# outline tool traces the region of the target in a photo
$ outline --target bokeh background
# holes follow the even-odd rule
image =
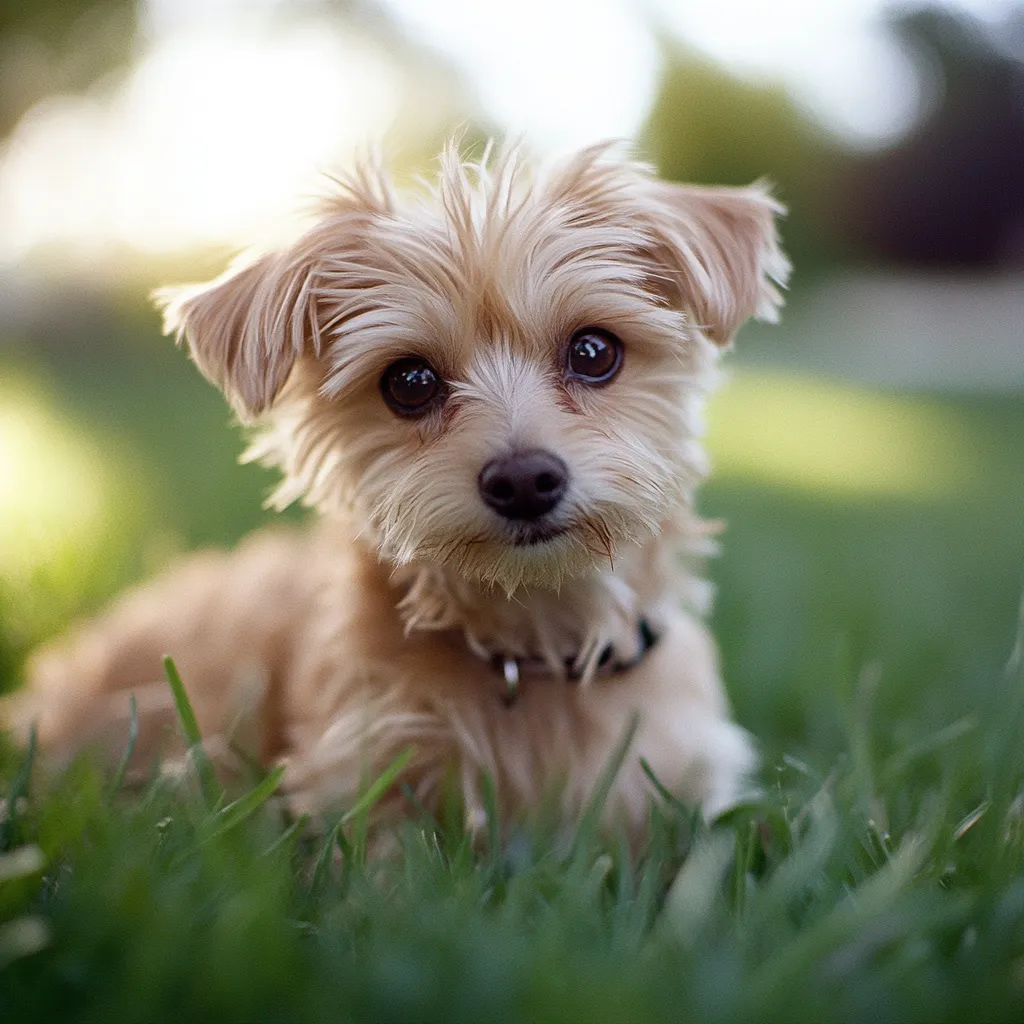
[[[516,0],[0,0],[0,689],[16,685],[25,652],[124,586],[195,546],[228,544],[267,518],[260,505],[272,482],[260,469],[235,465],[241,442],[222,401],[165,338],[145,297],[154,285],[213,276],[239,247],[272,241],[308,208],[326,173],[378,143],[404,179],[427,171],[443,138],[460,125],[470,140],[511,132],[542,156],[606,137],[626,137],[670,179],[741,184],[767,176],[791,210],[783,232],[796,267],[783,326],[746,328],[731,359],[732,379],[712,406],[709,442],[717,468],[702,510],[729,523],[723,554],[709,568],[720,590],[714,617],[737,710],[775,763],[823,773],[846,746],[852,723],[870,713],[877,742],[895,751],[939,732],[944,742],[970,743],[1000,697],[1016,632],[1024,564],[1024,5],[991,0],[901,5],[873,0]]]

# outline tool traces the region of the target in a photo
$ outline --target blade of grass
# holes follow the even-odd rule
[[[746,993],[748,1005],[757,1017],[763,1014],[765,1007],[776,1005],[779,998],[794,987],[796,979],[807,972],[812,965],[837,948],[860,927],[889,910],[902,890],[910,883],[923,862],[928,851],[927,844],[920,837],[908,836],[890,860],[820,921],[806,928],[755,971],[748,984]]]
[[[19,821],[19,802],[27,796],[32,766],[35,758],[37,743],[36,727],[33,723],[30,729],[25,756],[11,785],[6,799],[7,807],[7,817],[0,825],[0,852],[11,850],[16,841]]]
[[[264,856],[272,856],[280,849],[293,839],[307,824],[309,820],[309,815],[303,814],[283,831],[264,851]]]
[[[993,803],[999,812],[998,817],[1002,821],[1016,798],[1019,789],[1022,770],[1022,737],[1024,733],[1024,653],[1024,598],[1022,596],[1017,638],[1007,665],[1004,680],[1004,697],[1000,700],[998,719],[992,726],[995,739],[992,749],[995,784],[990,795]]]
[[[353,833],[351,841],[352,854],[358,863],[364,863],[367,844],[369,813],[372,808],[383,795],[392,785],[413,756],[414,750],[410,747],[402,751],[371,784],[350,810],[342,816],[342,825],[353,822]]]
[[[613,786],[631,747],[639,726],[639,714],[634,711],[628,723],[605,765],[583,813],[576,831],[572,848],[572,855],[576,854],[584,842],[596,835],[597,825]]]
[[[334,848],[338,845],[344,820],[339,819],[330,831],[320,852],[315,863],[311,881],[309,893],[311,898],[319,892],[332,862]]]
[[[884,790],[894,786],[914,763],[947,745],[975,731],[980,724],[976,716],[968,715],[926,736],[892,756],[882,770],[879,777],[879,787]]]
[[[206,841],[215,839],[240,824],[254,813],[276,791],[280,784],[285,771],[285,765],[280,765],[273,770],[255,787],[238,799],[217,812],[214,829]]]
[[[481,779],[481,786],[483,802],[487,819],[487,823],[489,854],[492,867],[501,863],[501,824],[499,816],[496,791],[492,777],[489,772],[484,772]]]
[[[353,866],[356,860],[356,852],[346,838],[343,830],[338,830],[336,841],[341,853],[341,875],[339,880],[338,891],[339,897],[344,898],[347,894],[351,885]]]
[[[784,906],[799,896],[825,868],[841,837],[841,819],[828,791],[823,788],[808,802],[810,826],[805,836],[795,839],[788,855],[770,876],[762,889],[761,901],[763,908]]]
[[[953,831],[953,840],[958,841],[977,824],[992,807],[992,800],[985,800],[966,815],[958,822]]]
[[[741,832],[742,826],[737,823],[734,832],[736,843],[736,850],[733,865],[733,902],[734,912],[737,918],[742,918],[747,894],[748,880],[755,861],[759,842],[759,822],[752,818],[747,823],[746,829]]]
[[[693,946],[715,909],[716,905],[721,903],[722,885],[726,872],[736,853],[736,842],[732,831],[714,830],[700,837],[669,888],[659,922],[659,926],[670,931],[687,946]]]
[[[434,827],[438,827],[435,818],[426,808],[411,786],[404,780],[399,783],[399,789],[403,797],[412,809],[416,812],[417,816],[426,821],[430,821]]]
[[[642,770],[657,792],[667,805],[687,816],[692,813],[692,808],[686,806],[663,784],[654,772],[646,758],[641,757],[639,761]]]
[[[171,686],[182,731],[189,747],[201,744],[201,735],[195,715],[175,662],[171,656],[167,655],[163,658],[165,673]]]
[[[876,695],[882,679],[882,670],[879,663],[872,661],[863,665],[858,675],[854,694],[849,735],[849,742],[853,763],[852,779],[864,808],[876,819],[881,816],[877,813],[877,789],[874,767],[872,720]]]
[[[111,798],[118,793],[122,785],[137,741],[139,726],[138,710],[136,697],[133,692],[129,697],[130,715],[128,740],[125,750],[120,759],[119,764],[108,791]]]
[[[346,866],[362,855],[359,842],[351,844],[345,839],[341,829],[352,820],[363,825],[364,833],[366,817],[371,809],[398,777],[415,753],[414,748],[410,747],[402,751],[373,782],[351,808],[341,816],[328,834],[314,865],[308,896],[313,900],[324,884],[332,862],[335,847],[340,847]],[[349,883],[347,870],[342,880],[342,890]]]
[[[340,824],[344,825],[369,811],[390,787],[409,762],[414,754],[414,748],[410,747],[403,750],[383,771],[366,790],[353,806],[342,816]]]
[[[182,731],[194,761],[202,793],[207,807],[212,809],[219,800],[219,787],[211,764],[202,745],[202,739],[197,720],[180,675],[172,657],[168,655],[163,658],[164,669],[172,690]]]
[[[26,957],[45,949],[51,939],[50,928],[45,919],[38,915],[22,916],[0,926],[0,971],[16,960]]]
[[[32,844],[21,846],[6,854],[0,854],[0,884],[42,872],[46,865],[46,858],[39,846]]]

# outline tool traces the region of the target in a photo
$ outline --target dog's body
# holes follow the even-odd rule
[[[199,368],[223,388],[243,418],[265,424],[253,455],[284,470],[279,502],[302,498],[320,509],[321,524],[307,534],[271,532],[249,539],[232,555],[202,555],[124,600],[60,651],[39,655],[14,713],[23,726],[35,718],[45,747],[68,751],[95,741],[116,755],[126,740],[129,690],[136,693],[142,722],[136,760],[149,758],[173,725],[173,705],[161,675],[160,655],[175,656],[206,737],[232,742],[266,762],[287,761],[286,787],[300,809],[350,804],[358,789],[405,748],[415,749],[404,778],[429,807],[450,775],[460,782],[471,822],[481,819],[481,779],[488,774],[504,812],[518,814],[557,790],[565,817],[578,814],[618,741],[638,714],[638,730],[608,806],[638,828],[646,817],[648,792],[640,758],[672,792],[712,813],[736,798],[755,759],[745,733],[730,721],[712,641],[693,609],[700,586],[681,559],[707,542],[691,501],[706,468],[698,440],[702,398],[714,379],[717,354],[749,315],[771,316],[787,267],[776,245],[773,202],[760,190],[709,190],[657,184],[639,167],[590,150],[543,178],[529,178],[510,153],[470,169],[449,150],[431,204],[399,205],[381,176],[363,176],[329,204],[323,221],[285,252],[266,255],[207,286],[166,295],[169,325],[187,339]]]

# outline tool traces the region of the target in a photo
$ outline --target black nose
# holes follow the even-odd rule
[[[552,511],[564,496],[568,480],[568,470],[563,461],[552,453],[542,450],[532,450],[494,459],[483,468],[478,479],[479,492],[487,505],[506,518],[516,520],[532,520]]]

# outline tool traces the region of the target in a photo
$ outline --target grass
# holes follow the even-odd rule
[[[953,437],[968,469],[933,488],[816,489],[759,456],[756,476],[724,471],[704,495],[705,512],[729,520],[724,552],[711,568],[719,590],[714,621],[738,718],[758,736],[764,756],[763,796],[708,828],[651,781],[652,826],[642,849],[594,830],[592,813],[569,835],[493,820],[475,846],[464,835],[454,799],[433,819],[412,803],[392,853],[375,855],[366,845],[366,819],[384,789],[401,785],[399,764],[375,781],[345,816],[321,822],[289,820],[274,797],[278,776],[254,777],[249,790],[226,797],[195,755],[185,773],[165,774],[133,793],[83,763],[46,785],[26,752],[8,750],[0,774],[6,809],[0,827],[0,1020],[519,1021],[1016,1021],[1024,1017],[1024,699],[1020,599],[1024,575],[1024,405],[1020,398],[890,396],[891,423],[913,422],[915,449]],[[172,394],[157,411],[141,408],[133,386],[124,397],[99,371],[70,400],[73,416],[97,430],[138,417],[140,462],[171,467],[154,486],[153,506],[189,543],[226,540],[245,525],[257,478],[230,476],[232,492],[216,498],[196,474],[229,474],[234,440],[213,432],[215,396],[168,386],[172,371],[161,363],[155,373]],[[787,402],[781,413],[809,416],[793,430],[829,429],[817,395],[801,385],[804,405]],[[0,642],[0,690],[16,676],[23,640]],[[104,589],[141,570],[117,548]],[[196,412],[165,426],[174,397]],[[122,380],[147,382],[145,365],[128,361]],[[189,744],[197,740],[179,687],[179,710]],[[56,394],[77,369],[51,366]],[[835,436],[820,451],[842,460]],[[845,395],[850,425],[862,405]],[[744,450],[736,425],[725,446]]]
[[[780,768],[767,795],[710,828],[652,787],[653,824],[643,850],[633,851],[623,839],[598,835],[590,814],[571,837],[502,830],[498,821],[475,849],[462,831],[457,806],[432,819],[410,806],[410,820],[399,832],[401,854],[372,858],[358,839],[374,799],[397,780],[399,764],[324,835],[287,820],[270,798],[281,776],[269,774],[230,805],[198,772],[158,777],[142,795],[119,795],[87,765],[79,765],[42,799],[21,800],[31,756],[23,761],[11,790],[18,816],[5,821],[0,869],[0,1012],[9,1020],[588,1020],[1017,1020],[1024,1003],[1024,814],[1017,793],[1021,767],[1020,678],[1007,681],[1005,712],[990,734],[996,768],[983,787],[984,799],[963,813],[964,799],[981,781],[965,763],[932,788],[904,790],[914,761],[935,755],[958,738],[950,732],[888,761],[861,760],[859,739],[824,781],[793,760]],[[180,706],[185,736],[192,738],[187,700]]]

